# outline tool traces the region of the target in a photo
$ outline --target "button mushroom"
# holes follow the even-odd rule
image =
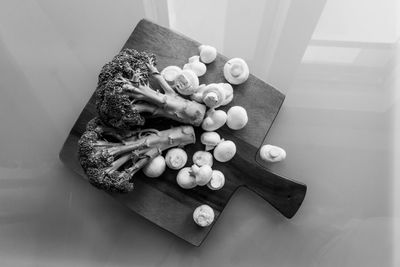
[[[217,55],[217,51],[216,48],[208,45],[200,45],[199,47],[200,57],[201,61],[207,64],[211,63],[212,62],[216,59]]]
[[[163,156],[159,155],[153,159],[146,165],[142,168],[143,172],[147,177],[154,178],[161,176],[161,174],[165,171],[166,165],[165,160]]]
[[[183,149],[179,148],[173,148],[168,151],[165,157],[166,165],[170,168],[176,170],[178,170],[184,167],[186,163],[188,158],[187,154]]]
[[[177,66],[168,66],[162,70],[160,74],[161,74],[164,79],[171,85],[173,85],[173,83],[178,75],[181,74],[182,70],[182,69]]]
[[[225,182],[225,177],[223,173],[221,171],[217,170],[213,170],[212,172],[212,176],[210,182],[206,185],[212,190],[218,190],[222,188],[224,186]]]
[[[191,169],[192,169],[192,173],[195,177],[195,181],[197,185],[202,186],[206,185],[211,179],[212,174],[212,170],[210,166],[208,165],[204,165],[200,167],[195,164],[194,164]]]
[[[215,159],[220,162],[226,162],[232,159],[236,153],[236,145],[231,141],[221,141],[215,148],[213,154]]]
[[[206,87],[206,85],[205,84],[201,84],[195,91],[192,95],[190,95],[191,100],[193,100],[199,103],[203,103],[203,93]]]
[[[181,73],[177,75],[174,81],[174,85],[172,87],[179,93],[183,95],[190,95],[194,93],[199,85],[199,81],[197,76],[193,71],[189,69],[184,69]]]
[[[239,106],[233,106],[228,110],[227,115],[227,119],[226,123],[229,128],[234,130],[238,130],[243,128],[247,123],[248,122],[248,118],[246,110],[243,107]]]
[[[218,129],[224,125],[226,121],[227,117],[227,116],[226,112],[222,110],[218,110],[210,109],[211,110],[207,111],[206,116],[202,123],[202,129],[206,131],[214,131]]]
[[[204,132],[201,136],[201,143],[205,145],[205,150],[208,151],[214,149],[215,145],[216,146],[222,141],[220,135],[216,132]]]
[[[237,85],[243,83],[248,79],[249,75],[249,69],[247,64],[243,59],[239,58],[233,58],[226,62],[224,66],[224,76],[225,78],[229,83]]]
[[[183,168],[178,172],[177,177],[176,179],[179,186],[185,189],[190,189],[196,187],[196,179],[194,175],[192,173],[192,168],[190,167],[187,167]]]
[[[222,101],[221,105],[223,106],[229,104],[233,99],[233,88],[231,84],[227,83],[220,83],[219,85],[221,86],[224,91],[225,95],[225,99]]]
[[[213,209],[209,206],[204,204],[204,205],[199,206],[194,210],[193,215],[193,219],[196,224],[202,227],[206,227],[210,225],[211,225],[214,220],[215,216]]]
[[[211,108],[216,108],[220,106],[225,99],[225,92],[222,86],[219,84],[212,83],[212,84],[207,85],[203,92],[203,98],[202,96],[203,103],[207,106]]]
[[[191,70],[199,77],[203,76],[206,72],[207,69],[205,64],[199,60],[199,56],[192,56],[191,58],[190,56],[188,63],[184,65],[183,70],[189,69]]]
[[[269,162],[278,162],[283,160],[286,158],[286,154],[285,150],[277,146],[275,146],[267,144],[262,146],[259,153],[262,160]]]
[[[200,167],[204,165],[209,165],[211,168],[213,164],[213,157],[211,153],[210,152],[202,151],[198,151],[194,153],[193,158],[193,163]]]

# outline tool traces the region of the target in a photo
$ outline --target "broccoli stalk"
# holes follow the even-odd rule
[[[199,126],[204,118],[206,107],[194,101],[189,100],[182,97],[175,92],[164,79],[157,70],[154,55],[143,52],[138,52],[132,49],[124,49],[110,62],[103,67],[99,77],[98,86],[96,90],[96,104],[100,119],[110,126],[122,129],[129,129],[135,126],[144,124],[146,118],[157,117],[166,117],[180,122]],[[149,77],[153,77],[163,89],[164,93],[152,89],[149,84]]]
[[[79,147],[78,151],[80,164],[88,177],[90,183],[99,188],[115,192],[127,192],[133,190],[133,185],[132,178],[134,174],[149,162],[153,158],[168,148],[190,144],[195,142],[195,135],[193,127],[189,126],[181,126],[162,131],[151,129],[127,132],[122,135],[116,130],[110,134],[113,129],[99,124],[96,127],[97,118],[88,123],[87,129],[81,137],[78,143]],[[110,137],[114,138],[116,136],[124,136],[125,139],[118,141],[109,141]]]

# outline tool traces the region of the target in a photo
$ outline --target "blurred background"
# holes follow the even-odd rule
[[[400,266],[400,222],[400,164],[400,149],[399,70],[400,3],[395,0],[271,0],[243,1],[125,0],[107,1],[1,0],[0,8],[0,266],[7,266],[320,266]],[[184,34],[202,43],[212,45],[228,57],[242,57],[248,62],[251,72],[286,94],[286,100],[268,136],[270,143],[284,147],[288,154],[287,160],[272,167],[273,171],[308,184],[308,193],[302,206],[293,220],[286,220],[256,195],[243,189],[233,197],[201,248],[195,248],[143,219],[93,187],[61,164],[58,154],[77,117],[95,89],[100,68],[118,52],[141,18],[147,18]]]

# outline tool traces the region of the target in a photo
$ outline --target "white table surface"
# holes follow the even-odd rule
[[[371,43],[351,41],[350,48],[315,48],[318,39],[326,46],[322,28],[314,29],[319,20],[329,24],[330,15],[319,17],[324,7],[332,5],[331,1],[305,1],[300,5],[285,0],[286,20],[275,20],[276,38],[263,38],[263,29],[274,22],[266,20],[270,6],[278,1],[258,1],[250,8],[244,1],[218,2],[213,10],[206,8],[210,1],[202,2],[168,1],[170,27],[202,42],[212,44],[229,57],[240,56],[247,60],[253,73],[276,86],[288,96],[269,135],[270,142],[285,148],[288,155],[286,161],[276,164],[273,169],[280,174],[294,178],[308,185],[307,196],[297,215],[291,221],[284,218],[265,202],[249,191],[241,190],[233,197],[205,242],[198,249],[143,219],[90,185],[63,165],[58,158],[58,153],[74,122],[95,88],[100,67],[117,53],[139,20],[145,16],[165,23],[165,13],[154,8],[154,1],[95,1],[5,0],[0,4],[0,266],[239,266],[400,266],[395,250],[399,242],[399,194],[398,169],[399,149],[398,96],[396,89],[397,58],[396,49],[382,32]],[[259,46],[263,41],[273,54]],[[188,13],[194,5],[200,12]]]

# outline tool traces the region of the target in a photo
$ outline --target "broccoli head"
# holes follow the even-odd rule
[[[153,158],[158,155],[164,150],[176,146],[183,146],[195,142],[195,135],[193,127],[189,126],[183,126],[161,131],[150,129],[134,131],[124,131],[122,135],[118,130],[113,129],[103,125],[99,119],[95,118],[88,123],[87,129],[82,135],[78,143],[78,151],[79,161],[88,178],[90,183],[101,189],[116,192],[127,192],[133,190],[133,176]],[[117,140],[115,136],[123,139]]]
[[[199,126],[204,118],[206,107],[196,102],[184,98],[177,94],[161,76],[156,67],[156,59],[154,55],[146,52],[139,52],[133,49],[124,49],[108,63],[103,67],[99,76],[98,85],[96,91],[96,106],[101,120],[108,125],[120,129],[130,129],[139,125],[144,125],[146,118],[159,117],[166,117],[181,122]],[[150,86],[150,77],[153,77],[158,83],[164,92],[163,94],[158,90],[153,90]]]

